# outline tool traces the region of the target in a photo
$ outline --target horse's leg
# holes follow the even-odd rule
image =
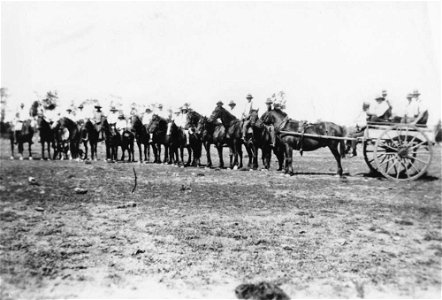
[[[18,145],[19,159],[22,160],[23,160],[23,143],[21,137],[21,135],[18,135],[18,137],[16,137]]]
[[[87,160],[88,158],[88,141],[84,141],[83,144],[85,150],[84,159]],[[91,150],[91,158],[93,161],[94,157],[93,146],[93,142],[90,140],[89,142]]]
[[[217,151],[218,151],[219,159],[219,168],[224,168],[223,153],[223,146],[222,144],[220,145],[216,145]]]
[[[212,167],[212,164],[210,150],[210,145],[212,145],[208,142],[205,142],[205,146],[207,159],[207,167]]]
[[[11,154],[10,159],[13,160],[14,158],[14,142],[15,144],[14,134],[12,131],[10,134],[10,144]]]
[[[336,143],[330,143],[328,146],[335,158],[337,163],[337,176],[338,174],[341,178],[343,175],[343,171],[341,163],[341,156],[338,150],[338,147],[340,142]]]
[[[190,166],[191,164],[192,154],[192,150],[190,146],[191,145],[187,146],[186,146],[188,154],[188,157],[187,161],[186,166]]]
[[[242,168],[243,166],[243,156],[242,143],[240,139],[238,142],[238,150],[237,148],[239,159],[239,168]]]
[[[41,140],[41,160],[45,160],[45,155],[44,151],[45,145],[44,146],[45,142],[42,138]]]
[[[143,155],[141,142],[137,139],[137,143],[139,154],[139,163],[142,163],[143,161]]]
[[[48,160],[51,160],[51,152],[50,154],[51,142],[49,141],[47,141],[47,150],[48,154],[47,152],[48,156]]]
[[[293,167],[292,163],[293,149],[289,144],[290,143],[285,143],[286,160],[285,173],[288,174],[292,175],[294,174]]]

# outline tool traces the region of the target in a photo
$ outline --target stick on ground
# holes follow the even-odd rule
[[[134,186],[132,190],[132,192],[133,194],[137,186],[137,177],[136,172],[134,167],[133,166],[134,180]]]

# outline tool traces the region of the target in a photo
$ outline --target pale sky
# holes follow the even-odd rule
[[[21,101],[29,103],[50,90],[58,90],[61,104],[67,106],[73,101],[78,103],[87,98],[98,98],[104,107],[112,100],[120,100],[127,104],[161,102],[167,106],[175,108],[187,101],[199,112],[210,114],[218,100],[242,103],[250,92],[263,109],[266,98],[283,89],[287,96],[287,111],[292,118],[313,121],[320,119],[333,121],[339,124],[350,124],[359,112],[363,101],[371,100],[386,88],[396,112],[406,104],[405,95],[415,89],[420,89],[421,97],[430,109],[430,123],[436,123],[441,114],[440,2],[166,2],[1,2],[1,86],[8,88],[10,95],[9,103],[15,105]]]

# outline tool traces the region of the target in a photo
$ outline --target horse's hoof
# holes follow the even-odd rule
[[[23,157],[19,157],[19,160],[23,160]]]
[[[29,157],[29,160],[33,160],[33,158],[31,157]]]
[[[11,155],[10,160],[14,160],[14,157],[12,156]]]

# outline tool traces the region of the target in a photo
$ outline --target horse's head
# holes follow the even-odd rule
[[[193,127],[197,127],[198,123],[202,116],[198,113],[194,111],[191,110],[187,115],[186,122],[186,127],[188,126]]]
[[[223,109],[225,112],[225,109],[221,106],[218,105],[214,110],[208,119],[209,122],[213,122],[215,120],[219,118],[221,118],[221,117],[223,113]]]
[[[163,122],[165,122],[165,120],[161,118],[161,117],[156,114],[155,113],[152,117],[152,118],[148,127],[149,127],[149,133],[154,133],[160,129]]]
[[[205,116],[200,118],[197,125],[196,132],[198,135],[202,135],[203,133],[206,129],[208,121],[207,116],[206,118]]]
[[[271,113],[274,111],[267,111],[262,115],[261,120],[266,124],[274,124],[276,119],[274,115]]]
[[[249,117],[250,124],[251,126],[260,125],[260,120],[258,115],[259,111],[259,109],[253,110],[251,110]]]

